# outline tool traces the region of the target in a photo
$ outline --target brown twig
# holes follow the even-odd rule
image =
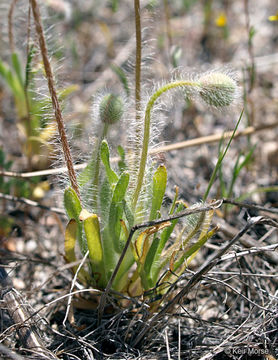
[[[22,203],[29,206],[35,207],[62,215],[66,215],[64,210],[54,207],[49,207],[41,204],[32,200],[26,198],[20,197],[16,197],[11,195],[0,193],[0,199],[4,199],[9,201],[18,202]]]
[[[31,3],[36,30],[38,36],[41,53],[48,84],[49,91],[51,96],[52,104],[56,119],[59,133],[61,141],[66,164],[69,176],[70,181],[72,186],[79,198],[80,198],[80,194],[77,181],[76,174],[74,169],[73,162],[69,146],[65,129],[64,122],[61,110],[56,91],[53,74],[49,59],[48,52],[46,45],[39,8],[36,0],[30,0]]]

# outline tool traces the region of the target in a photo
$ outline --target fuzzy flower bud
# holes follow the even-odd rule
[[[216,108],[230,106],[234,101],[237,97],[237,84],[235,80],[231,76],[224,73],[218,72],[209,73],[202,75],[199,79],[198,84],[200,88],[199,90],[199,94],[204,101],[209,105],[216,107]]]
[[[123,102],[120,96],[111,93],[106,95],[102,98],[102,99],[99,106],[99,115],[102,122],[110,125],[115,123],[119,121],[123,114],[124,109],[123,111],[124,105],[123,107]]]

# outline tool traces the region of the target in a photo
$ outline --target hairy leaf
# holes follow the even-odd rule
[[[104,165],[106,172],[107,177],[110,184],[112,187],[118,181],[118,177],[116,173],[111,169],[110,162],[110,154],[108,145],[106,141],[104,140],[103,139],[101,146],[100,155],[101,153],[101,159]]]
[[[167,183],[167,172],[166,167],[161,165],[158,168],[155,172],[153,178],[152,200],[151,213],[150,211],[149,221],[153,220],[157,218],[157,212],[160,210],[165,192]]]
[[[69,187],[65,190],[64,195],[64,204],[67,214],[70,219],[75,219],[78,223],[79,221],[79,216],[82,209],[80,201],[77,195],[73,189],[74,188]]]

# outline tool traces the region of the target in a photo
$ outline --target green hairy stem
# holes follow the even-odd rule
[[[133,198],[133,208],[136,208],[137,203],[143,183],[146,165],[147,160],[149,143],[150,135],[151,113],[153,107],[157,99],[164,93],[172,89],[179,87],[187,87],[191,86],[196,87],[200,85],[196,82],[194,82],[181,80],[181,81],[172,82],[165,85],[160,88],[152,95],[147,104],[145,112],[144,125],[144,133],[140,163],[136,186]]]

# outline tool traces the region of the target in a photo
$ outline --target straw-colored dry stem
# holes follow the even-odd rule
[[[52,104],[54,111],[62,146],[68,172],[70,181],[73,188],[77,194],[80,199],[80,194],[77,181],[70,150],[66,134],[63,118],[55,87],[53,75],[50,63],[43,30],[39,8],[36,0],[31,0],[31,4],[34,18],[35,22],[36,31],[38,36],[41,53],[43,61],[48,84],[49,91],[51,96]]]

